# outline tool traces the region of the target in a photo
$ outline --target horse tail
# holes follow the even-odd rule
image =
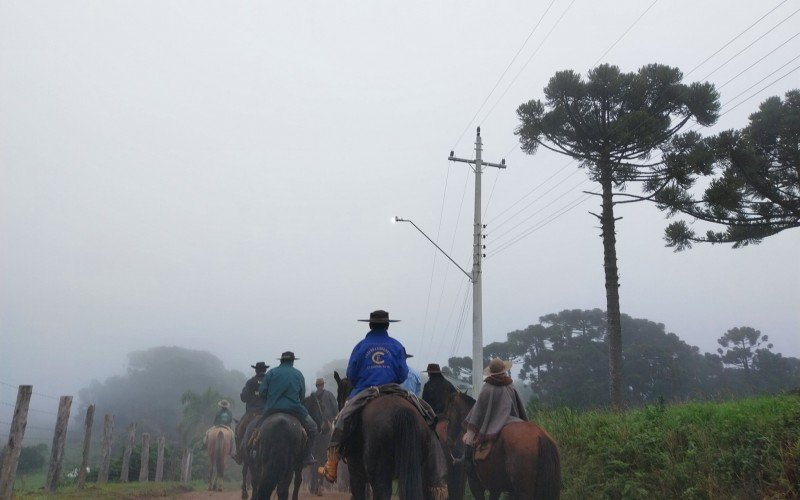
[[[558,499],[560,495],[561,480],[560,461],[558,449],[554,441],[546,433],[538,435],[538,455],[535,488],[535,498],[540,499]]]
[[[424,437],[420,429],[417,417],[413,410],[403,408],[395,413],[392,420],[392,426],[397,432],[399,438],[395,452],[395,461],[394,468],[398,478],[399,495],[401,499],[419,499],[424,498],[422,467],[424,458],[421,445]]]
[[[225,436],[222,430],[218,430],[216,438],[215,463],[218,477],[222,477],[224,473],[225,455],[225,443],[226,441]]]

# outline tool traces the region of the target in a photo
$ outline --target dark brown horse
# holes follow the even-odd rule
[[[547,500],[559,498],[561,480],[559,455],[556,443],[546,431],[533,422],[512,422],[504,427],[492,445],[491,451],[485,460],[475,461],[473,465],[466,467],[473,498],[484,500],[484,491],[489,490],[491,500],[498,500],[502,492],[510,492],[514,499],[532,499]],[[461,439],[464,433],[463,424],[465,418],[476,401],[461,393],[453,393],[448,400],[445,411],[445,417],[448,421],[447,432],[447,450],[456,457],[463,452],[463,444]],[[460,498],[451,494],[450,499],[463,498],[463,487]]]
[[[345,432],[347,438],[341,449],[343,457],[347,459],[350,473],[351,492],[355,500],[365,500],[366,485],[371,485],[374,500],[390,500],[392,493],[392,481],[397,478],[400,500],[416,500],[431,499],[429,487],[433,482],[428,464],[430,433],[425,420],[413,404],[401,395],[385,395],[370,401],[360,414],[353,415]],[[335,373],[339,403],[342,407],[353,387],[349,381]]]
[[[274,413],[266,418],[258,428],[259,437],[257,447],[255,476],[258,480],[257,494],[253,496],[259,500],[269,500],[273,492],[277,490],[278,500],[288,500],[289,486],[294,476],[294,486],[292,499],[297,500],[302,479],[303,459],[304,448],[307,437],[299,420],[292,415],[281,413]]]

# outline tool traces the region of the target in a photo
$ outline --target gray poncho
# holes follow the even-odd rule
[[[504,426],[511,422],[528,420],[522,401],[512,382],[511,378],[504,374],[500,377],[494,375],[486,378],[475,405],[465,418],[464,425],[475,434],[474,443],[478,444],[488,441],[495,440]]]

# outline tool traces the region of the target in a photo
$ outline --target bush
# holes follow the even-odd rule
[[[532,412],[532,418],[549,431],[559,444],[562,464],[563,493],[565,498],[796,498],[800,492],[800,396],[758,398],[726,403],[696,403],[673,406],[658,405],[621,414],[599,411],[577,413],[567,409]]]

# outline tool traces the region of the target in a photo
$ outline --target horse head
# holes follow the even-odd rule
[[[334,378],[337,384],[337,401],[339,410],[342,409],[353,388],[352,384],[347,377],[341,378],[337,371],[334,371]]]
[[[461,448],[461,436],[463,432],[462,424],[469,412],[475,404],[475,399],[460,391],[456,391],[449,396],[446,402],[443,417],[448,421],[446,445],[452,450]]]

